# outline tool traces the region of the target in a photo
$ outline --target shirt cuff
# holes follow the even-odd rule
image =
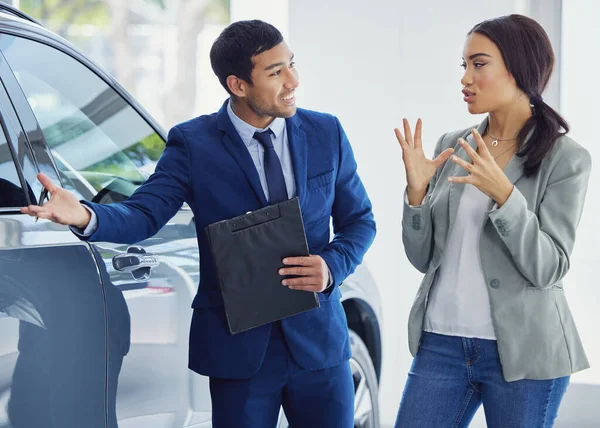
[[[91,208],[86,205],[82,206],[89,211],[91,216],[88,224],[85,229],[78,228],[73,226],[70,227],[71,231],[77,235],[83,237],[88,237],[92,235],[97,229],[98,225],[97,216],[95,212]]]

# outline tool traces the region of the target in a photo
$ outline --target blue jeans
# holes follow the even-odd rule
[[[403,394],[395,426],[397,428],[456,428],[468,426],[480,405],[483,405],[488,428],[543,428],[552,427],[556,418],[559,406],[570,380],[570,376],[546,380],[523,380],[508,382],[504,380],[496,342],[491,340],[457,337],[424,332],[417,355],[414,359]],[[539,358],[552,358],[540,354]]]

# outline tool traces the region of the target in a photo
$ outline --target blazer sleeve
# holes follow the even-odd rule
[[[579,150],[569,151],[558,160],[549,177],[537,214],[529,210],[527,201],[521,192],[515,187],[505,204],[488,214],[496,230],[510,252],[519,271],[537,288],[543,289],[552,287],[562,279],[569,270],[571,253],[573,249],[577,228],[582,213],[591,170],[591,158],[589,152],[580,146]]]
[[[435,188],[441,170],[443,166],[441,166],[434,175],[428,186],[427,193],[421,204],[417,206],[410,206],[405,197],[404,204],[402,222],[402,239],[406,255],[413,266],[422,273],[426,272],[432,257],[433,251],[433,225],[431,216],[430,197]],[[442,151],[443,141],[447,134],[443,134],[437,142],[434,152],[434,160]]]
[[[357,172],[357,166],[350,143],[337,118],[335,118],[339,139],[339,164],[338,173],[335,184],[335,197],[332,208],[332,214],[334,238],[319,255],[324,259],[328,266],[333,280],[331,285],[336,286],[341,284],[346,277],[351,274],[362,261],[365,253],[372,243],[376,233],[376,226],[372,210],[372,206],[362,182]],[[328,289],[333,290],[334,286]]]
[[[129,244],[141,241],[156,234],[176,213],[182,205],[184,201],[189,200],[191,186],[190,161],[186,140],[182,131],[175,127],[170,130],[165,149],[158,162],[155,171],[146,182],[135,191],[133,195],[123,202],[107,204],[100,204],[82,201],[86,205],[94,211],[97,217],[97,228],[91,236],[79,236],[81,240],[112,242]]]

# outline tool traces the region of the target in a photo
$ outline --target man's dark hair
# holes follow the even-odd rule
[[[275,47],[283,41],[283,35],[272,25],[259,20],[248,20],[233,23],[224,29],[213,44],[210,53],[211,66],[225,90],[232,95],[226,83],[227,76],[234,75],[252,85],[251,73],[254,67],[252,57]]]

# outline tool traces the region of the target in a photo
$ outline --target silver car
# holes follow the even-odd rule
[[[83,427],[160,428],[212,426],[208,379],[187,369],[188,341],[192,302],[199,279],[199,256],[192,211],[186,205],[154,236],[131,247],[103,242],[91,244],[79,241],[66,227],[20,214],[22,205],[45,203],[45,194],[35,175],[41,171],[84,200],[107,203],[124,200],[147,179],[163,149],[166,134],[135,100],[114,80],[71,45],[18,10],[0,3],[0,240],[0,428],[66,428]],[[352,341],[352,366],[355,384],[355,427],[378,427],[379,413],[377,395],[382,356],[379,295],[368,269],[363,265],[340,286]],[[287,426],[283,413],[279,426]]]

